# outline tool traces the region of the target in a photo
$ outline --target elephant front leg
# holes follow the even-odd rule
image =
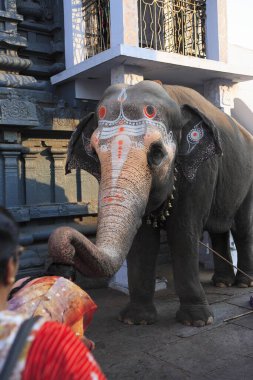
[[[184,234],[180,237],[178,233],[171,233],[170,231],[168,238],[169,244],[171,249],[173,264],[174,279],[176,292],[180,300],[180,308],[178,311],[176,316],[178,321],[186,325],[200,327],[213,323],[213,315],[209,308],[209,306],[203,289],[199,279],[199,265],[198,244],[198,240]]]
[[[156,270],[156,259],[159,251],[160,237],[160,230],[151,228],[151,226],[144,224],[140,228],[135,238],[131,249],[127,258],[130,301],[120,313],[119,320],[128,324],[151,324],[155,322],[157,318],[157,313],[153,302],[155,286]]]

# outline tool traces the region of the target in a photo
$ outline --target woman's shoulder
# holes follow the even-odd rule
[[[26,380],[36,378],[37,373],[45,373],[45,362],[46,364],[46,372],[51,380],[54,379],[90,379],[94,377],[88,375],[94,373],[96,379],[106,379],[92,355],[82,342],[77,338],[69,327],[54,321],[47,321],[39,330],[28,354],[26,367],[23,376],[23,380]]]
[[[0,325],[7,323],[18,324],[22,323],[27,317],[28,316],[24,313],[25,314],[18,314],[15,312],[7,309],[5,310],[0,311]]]
[[[2,368],[6,359],[8,353],[22,324],[28,317],[29,315],[6,310],[0,312],[0,372]],[[29,350],[35,338],[37,333],[41,328],[46,321],[41,318],[35,322],[27,338],[21,353],[13,371],[12,379],[20,379],[20,375],[25,367],[27,353]]]

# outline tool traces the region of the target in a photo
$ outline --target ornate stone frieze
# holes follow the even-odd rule
[[[16,56],[17,57],[10,56],[3,54],[4,55],[0,55],[0,69],[4,69],[9,70],[7,71],[13,70],[17,71],[21,69],[25,69],[30,66],[31,62],[29,59],[20,58]],[[1,40],[1,35],[0,38]]]
[[[8,95],[7,99],[0,100],[0,124],[3,125],[27,126],[35,126],[39,125],[35,106],[31,101],[21,99],[13,92]]]
[[[21,0],[17,0],[17,11],[23,15],[25,19],[30,20],[34,22],[39,19],[41,18],[43,12],[39,1],[26,0],[26,1]]]
[[[20,47],[24,47],[27,45],[27,41],[26,38],[21,36],[17,34],[15,30],[7,31],[3,30],[5,31],[0,31],[0,41],[1,43],[5,43],[6,45],[16,47],[16,46]]]
[[[30,76],[20,75],[14,74],[0,73],[0,87],[7,87],[28,89],[45,90],[48,86],[48,82],[46,81],[39,81],[34,78],[34,77]]]

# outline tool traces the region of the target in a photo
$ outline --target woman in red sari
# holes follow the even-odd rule
[[[34,323],[34,324],[22,348],[21,352],[12,368],[11,380],[57,380],[61,379],[68,380],[94,379],[103,380],[105,377],[89,350],[67,325],[41,318]],[[13,218],[5,209],[0,208],[0,379],[2,375],[1,372],[4,366],[10,350],[21,325],[27,318],[27,314],[19,313],[15,311],[7,310],[7,298],[15,279],[18,263],[18,227]]]
[[[70,327],[75,334],[82,339],[89,349],[94,349],[94,343],[84,336],[84,332],[88,326],[92,319],[97,306],[85,291],[71,281],[61,276],[44,276],[36,278],[24,278],[15,282],[9,296],[8,309],[14,311],[32,316],[41,316],[48,320],[58,321],[65,324]],[[61,274],[66,276],[66,271],[62,268]],[[59,267],[57,272],[60,274]],[[70,279],[69,273],[67,275]]]

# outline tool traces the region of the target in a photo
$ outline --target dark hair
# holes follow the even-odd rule
[[[52,263],[48,268],[46,272],[46,275],[53,276],[57,276],[64,277],[73,281],[75,281],[76,275],[75,269],[73,266],[64,264]]]
[[[14,218],[10,212],[4,208],[5,207],[0,206],[0,282],[3,283],[5,282],[6,270],[7,264],[10,258],[17,259],[17,249],[19,241],[19,229],[17,224]]]

